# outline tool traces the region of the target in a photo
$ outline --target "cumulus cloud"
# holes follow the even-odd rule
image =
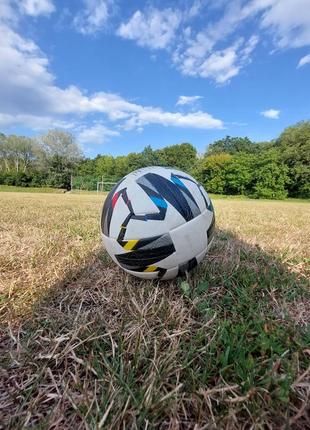
[[[147,107],[140,108],[138,113],[132,115],[125,123],[124,129],[140,128],[148,124],[158,124],[166,126],[171,126],[187,128],[206,129],[210,129],[215,128],[219,129],[223,128],[223,122],[220,120],[205,112],[199,111],[186,114],[185,115],[178,112],[166,112],[159,108]]]
[[[31,16],[48,15],[55,11],[55,7],[52,0],[20,0],[19,3],[20,10],[24,13]]]
[[[169,8],[161,10],[153,8],[143,13],[139,10],[136,11],[127,23],[122,23],[117,32],[121,37],[136,41],[139,46],[146,46],[152,49],[162,49],[167,48],[175,37],[175,33],[181,22],[181,15],[179,11]]]
[[[271,109],[267,109],[269,110],[262,111],[261,114],[262,115],[267,118],[272,119],[279,119],[280,111],[281,110]]]
[[[17,32],[0,21],[0,94],[0,121],[3,126],[7,125],[20,124],[33,128],[38,128],[41,120],[41,125],[68,127],[78,119],[83,118],[90,114],[98,114],[118,127],[126,129],[140,128],[149,124],[160,124],[166,126],[201,128],[201,129],[222,127],[222,121],[205,112],[198,112],[185,115],[177,112],[167,112],[160,108],[133,103],[116,94],[100,91],[90,94],[81,91],[78,87],[73,85],[63,88],[56,85],[54,76],[50,70],[49,60],[34,42],[21,36]],[[118,132],[104,128],[103,124],[96,124],[88,133],[92,132],[94,139],[99,135],[116,136]],[[87,139],[86,130],[80,130],[81,139]]]
[[[193,50],[191,47],[184,52],[174,56],[174,62],[184,75],[197,76],[214,79],[217,83],[222,84],[229,81],[230,79],[238,74],[241,68],[245,66],[250,60],[250,55],[258,42],[258,36],[252,36],[246,43],[243,39],[239,39],[236,43],[222,50],[215,50],[207,54],[197,49],[197,45]]]
[[[185,19],[190,19],[194,18],[201,13],[201,11],[204,7],[206,2],[204,1],[206,0],[194,0],[188,10],[184,13],[186,14]]]
[[[310,54],[306,55],[300,59],[300,61],[298,63],[297,68],[299,68],[305,65],[310,63]]]
[[[152,9],[146,12],[136,11],[129,21],[121,25],[117,31],[120,36],[136,41],[138,45],[153,49],[166,48],[174,45],[174,50],[172,56],[172,62],[184,75],[204,77],[213,79],[218,83],[223,83],[228,81],[240,71],[250,60],[250,56],[259,40],[257,35],[250,36],[247,41],[240,42],[240,38],[235,42],[229,44],[225,47],[222,42],[235,30],[242,20],[256,13],[261,9],[256,0],[251,7],[242,6],[242,2],[228,2],[220,20],[214,22],[209,19],[207,24],[203,30],[196,31],[187,25],[188,21],[198,15],[205,6],[205,2],[196,0],[191,7],[182,12],[177,9]],[[221,42],[221,49],[216,47]]]
[[[218,21],[209,21],[204,29],[197,33],[199,44],[199,39],[206,39],[208,47],[213,47],[219,42],[224,40],[230,35],[234,33],[240,25],[249,20],[254,18],[258,21],[258,26],[256,32],[260,29],[266,31],[273,36],[273,41],[277,47],[286,48],[305,46],[310,44],[310,25],[309,0],[253,0],[248,2],[237,1],[225,2],[225,6]]]
[[[73,24],[76,30],[84,35],[93,34],[103,29],[106,25],[111,14],[112,4],[111,0],[83,0],[84,8],[74,17]]]
[[[101,144],[113,137],[121,135],[118,131],[110,129],[101,123],[96,123],[89,127],[83,126],[78,129],[77,135],[77,139],[79,143],[84,144],[93,143],[97,144]]]
[[[185,8],[182,12],[178,9],[153,9],[145,11],[137,10],[127,23],[121,24],[117,33],[124,38],[135,40],[138,45],[152,49],[160,49],[169,48],[173,65],[185,75],[202,77],[210,79],[220,84],[229,82],[231,78],[238,75],[243,68],[251,62],[252,53],[260,40],[268,38],[273,44],[276,49],[287,49],[310,45],[310,25],[309,0],[243,0],[212,2],[196,0],[190,8]],[[189,26],[190,20],[196,17],[207,7],[209,11],[216,8],[219,13],[213,15],[220,15],[219,19],[212,19],[212,14],[206,14],[206,23],[203,27],[198,29]],[[240,39],[237,35],[237,30],[242,27],[247,35]],[[308,62],[306,57],[298,67],[300,67]]]
[[[21,114],[15,115],[0,113],[0,126],[2,127],[13,126],[17,124],[36,131],[42,131],[51,128],[68,129],[72,129],[76,126],[75,122],[66,120],[57,119],[52,116]]]
[[[199,100],[200,99],[204,98],[201,96],[195,95],[197,96],[188,96],[180,95],[176,103],[176,105],[187,105],[192,104]]]
[[[266,7],[261,20],[261,26],[274,34],[274,41],[277,46],[281,48],[295,48],[310,45],[310,5],[309,0],[264,0],[261,6],[265,5]],[[259,7],[259,0],[251,2]]]
[[[49,15],[56,10],[56,9],[52,0],[20,0],[18,3],[21,12],[31,16],[48,15]]]
[[[53,0],[0,0],[0,24],[3,25],[12,26],[16,27],[22,15],[27,15],[34,18],[40,16],[48,16],[56,10]]]
[[[11,23],[16,21],[16,14],[14,11],[10,0],[4,0],[0,1],[0,20],[2,21],[11,22]]]

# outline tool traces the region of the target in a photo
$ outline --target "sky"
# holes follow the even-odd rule
[[[269,140],[277,137],[285,127],[310,118],[310,0],[129,0],[0,0],[0,131],[6,134],[18,134],[36,136],[54,128],[62,129],[72,133],[88,158],[103,154],[119,155],[140,151],[148,144],[155,149],[183,142],[191,142],[201,154],[210,143],[225,136],[246,136],[255,141]]]

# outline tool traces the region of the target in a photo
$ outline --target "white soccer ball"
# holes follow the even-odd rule
[[[192,269],[203,259],[212,241],[215,222],[214,212],[211,200],[202,185],[189,175],[181,171],[169,168],[159,167],[147,167],[132,172],[119,181],[107,197],[104,203],[101,220],[102,237],[106,250],[115,262],[127,272],[140,278],[149,279],[160,278],[164,280],[171,279]]]

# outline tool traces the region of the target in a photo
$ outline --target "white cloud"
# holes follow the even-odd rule
[[[262,115],[267,118],[272,119],[278,119],[280,114],[280,110],[273,109],[269,109],[269,110],[262,111],[261,114]]]
[[[0,113],[0,126],[3,127],[13,126],[17,124],[33,130],[39,131],[46,130],[50,128],[71,129],[75,128],[75,123],[69,121],[58,119],[54,117],[50,116],[45,116],[22,114],[15,115]]]
[[[21,11],[26,14],[35,17],[41,15],[48,15],[55,11],[55,7],[52,0],[19,0],[19,6]]]
[[[297,68],[299,68],[305,65],[310,63],[310,54],[308,54],[301,58],[297,66]]]
[[[203,32],[210,40],[214,45],[218,42],[234,32],[244,21],[249,20],[253,18],[258,19],[258,25],[263,29],[270,33],[274,36],[274,43],[281,48],[288,48],[304,46],[310,44],[310,4],[309,0],[252,0],[247,2],[237,1],[227,2],[220,21],[209,23]]]
[[[209,114],[201,111],[185,114],[185,115],[178,112],[166,112],[159,108],[147,107],[140,107],[138,114],[133,114],[125,123],[124,129],[129,130],[135,128],[139,129],[148,124],[158,124],[166,126],[171,126],[187,128],[206,129],[211,129],[215,128],[219,129],[223,128],[223,122],[220,120],[213,117]]]
[[[234,44],[222,50],[215,50],[207,54],[204,52],[199,50],[197,45],[193,50],[193,46],[185,52],[174,57],[175,64],[180,69],[183,74],[193,76],[197,76],[214,79],[217,83],[222,84],[229,81],[232,77],[237,75],[242,67],[244,67],[250,60],[250,55],[258,42],[258,36],[252,36],[246,43],[242,38]]]
[[[183,33],[183,39],[175,51],[173,57],[173,62],[178,69],[185,75],[194,76],[198,76],[211,79],[220,84],[227,82],[233,77],[239,74],[240,70],[248,64],[251,60],[251,55],[259,40],[258,35],[253,35],[246,40],[241,38],[225,47],[225,41],[235,31],[242,21],[250,17],[262,9],[269,0],[253,1],[244,6],[238,1],[227,3],[220,19],[215,22],[209,21],[204,29],[195,33],[190,27],[186,28]],[[220,49],[216,47],[220,45]]]
[[[203,32],[210,40],[214,45],[218,42],[225,39],[229,35],[233,33],[243,22],[253,18],[258,19],[258,24],[260,27],[273,35],[275,45],[281,48],[288,48],[304,46],[310,44],[310,4],[309,0],[252,0],[247,2],[237,1],[227,2],[226,6],[219,21],[209,23]]]
[[[218,83],[223,83],[230,80],[234,76],[236,76],[239,72],[240,68],[237,64],[238,57],[235,49],[233,46],[221,51],[215,51],[200,65],[198,73],[201,76],[206,78],[209,77],[214,79]],[[189,72],[194,73],[193,69]]]
[[[73,21],[73,25],[77,31],[85,35],[89,34],[93,34],[103,29],[106,25],[110,16],[111,12],[112,5],[110,0],[83,0],[84,4],[84,9],[77,14]]]
[[[172,64],[185,75],[205,77],[221,84],[229,82],[232,77],[237,76],[240,72],[251,60],[251,55],[259,40],[272,37],[272,42],[277,49],[295,48],[310,45],[310,0],[241,0],[208,2],[201,0],[195,0],[190,7],[184,8],[183,11],[176,9],[151,9],[144,11],[137,10],[128,22],[121,24],[118,30],[118,34],[127,39],[135,40],[138,45],[155,49],[172,48]],[[208,7],[204,27],[197,30],[188,26],[188,22],[202,13],[203,9]],[[244,37],[240,38],[236,33],[241,26],[245,31]],[[220,19],[216,20],[211,18],[215,15],[220,15]],[[217,14],[209,13],[213,9],[217,9]],[[308,57],[297,66],[302,66]]]
[[[16,14],[14,11],[10,0],[1,0],[0,3],[0,20],[2,21],[11,22],[15,22],[16,20]]]
[[[138,45],[142,46],[146,46],[152,49],[163,49],[168,47],[175,37],[175,33],[181,22],[181,15],[179,11],[168,8],[163,10],[151,9],[144,13],[139,10],[135,12],[128,22],[120,25],[117,34],[124,38],[137,41]]]
[[[310,4],[309,0],[265,0],[266,10],[262,17],[261,23],[262,27],[274,33],[274,41],[277,46],[281,48],[295,48],[310,45]],[[253,3],[259,3],[257,0]]]
[[[91,94],[84,93],[77,87],[72,85],[65,88],[61,88],[55,84],[55,78],[49,69],[49,60],[32,40],[23,38],[15,30],[0,22],[0,94],[0,113],[2,126],[20,124],[33,128],[40,128],[58,126],[65,127],[74,124],[77,119],[81,120],[89,114],[101,114],[117,127],[138,129],[148,124],[160,124],[166,126],[197,128],[222,128],[222,121],[205,112],[196,112],[185,115],[178,112],[168,112],[157,107],[145,106],[128,101],[117,94],[107,93],[101,91]],[[97,124],[91,132],[104,133],[107,137],[109,132]],[[81,136],[85,138],[86,132]],[[112,131],[114,137],[116,132]]]
[[[201,11],[205,5],[206,2],[203,0],[197,0],[193,1],[189,9],[185,14],[186,15],[185,17],[186,19],[190,19],[195,17],[198,16]]]
[[[77,139],[79,143],[84,144],[91,143],[100,144],[106,142],[111,137],[119,136],[121,134],[117,131],[111,130],[101,123],[96,123],[90,127],[84,126],[81,127],[77,134]]]
[[[195,103],[198,100],[204,98],[201,96],[197,96],[199,95],[193,96],[186,96],[180,95],[178,99],[176,105],[186,105]]]

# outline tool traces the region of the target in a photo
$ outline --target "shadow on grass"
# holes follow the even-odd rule
[[[222,428],[306,428],[309,423],[308,407],[309,403],[309,338],[306,333],[306,320],[309,316],[309,298],[306,291],[307,279],[300,273],[295,273],[275,256],[240,240],[230,232],[218,230],[213,248],[204,262],[186,278],[168,282],[147,282],[130,277],[115,266],[104,251],[91,256],[88,264],[56,284],[34,308],[31,320],[25,321],[15,333],[3,336],[3,350],[9,351],[1,371],[2,383],[0,402],[1,428],[98,428],[150,428],[173,429]]]

